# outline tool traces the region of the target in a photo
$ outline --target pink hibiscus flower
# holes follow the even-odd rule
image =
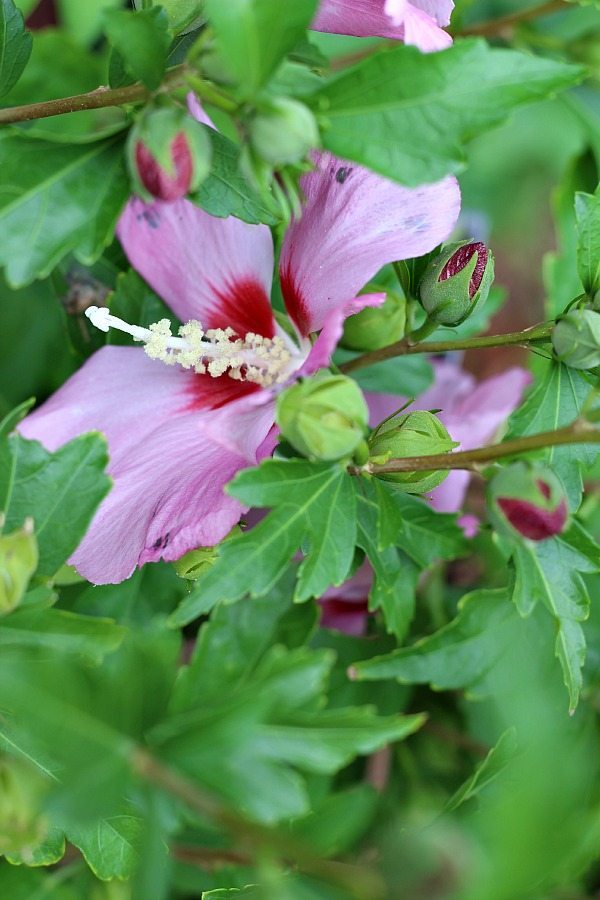
[[[373,36],[399,40],[414,45],[424,52],[429,52],[447,48],[453,40],[441,27],[449,24],[454,4],[451,0],[321,0],[312,28],[319,31],[364,37]]]
[[[455,178],[414,189],[403,188],[355,165],[321,154],[315,155],[316,167],[301,182],[306,197],[302,217],[290,226],[283,242],[279,268],[286,309],[297,334],[293,341],[277,323],[269,301],[275,254],[269,228],[211,216],[186,200],[148,205],[131,199],[119,223],[118,234],[130,262],[186,325],[181,336],[168,336],[160,324],[150,330],[119,322],[102,309],[90,314],[99,327],[120,326],[147,347],[108,346],[95,353],[55,395],[20,424],[23,436],[38,439],[51,451],[85,431],[100,430],[108,439],[113,486],[70,562],[93,583],[116,583],[128,577],[137,565],[160,559],[175,560],[194,547],[217,544],[237,522],[244,508],[223,489],[241,468],[254,465],[273,451],[275,394],[294,378],[328,365],[346,316],[384,300],[383,295],[357,296],[359,290],[385,263],[424,254],[446,238],[455,224],[461,200]],[[313,346],[307,336],[313,332],[321,332]]]

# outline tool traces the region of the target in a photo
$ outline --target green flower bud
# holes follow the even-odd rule
[[[28,848],[33,848],[42,842],[46,834],[46,824],[38,812],[40,796],[44,789],[44,785],[41,779],[35,775],[31,768],[18,760],[9,756],[1,756],[0,761],[0,854],[26,854]]]
[[[151,109],[143,114],[130,131],[127,156],[135,192],[146,201],[151,202],[155,199],[170,202],[179,199],[198,186],[208,174],[210,167],[211,144],[203,126],[182,109],[166,106]]]
[[[260,159],[274,166],[278,166],[300,162],[306,155],[309,150],[319,146],[320,138],[318,127],[312,112],[303,104],[296,100],[285,98],[274,98],[250,121],[249,134],[251,146]]]
[[[351,456],[363,441],[368,422],[368,409],[361,391],[354,381],[342,375],[332,375],[325,371],[309,379],[297,383],[278,396],[276,419],[283,435],[293,447],[305,456],[321,460],[335,460]]]
[[[214,564],[218,557],[218,546],[199,547],[188,552],[173,563],[175,571],[179,577],[189,580],[197,580],[207,572]],[[241,533],[239,526],[235,526],[223,540],[225,541]]]
[[[400,294],[389,291],[383,305],[379,308],[367,307],[358,313],[346,319],[341,343],[343,347],[354,350],[367,351],[376,350],[400,340],[404,336],[406,321],[406,299]]]
[[[557,358],[568,366],[578,369],[590,369],[600,365],[600,313],[589,309],[572,309],[557,323],[552,332],[552,343]]]
[[[37,542],[33,532],[33,521],[28,519],[22,528],[8,535],[0,535],[0,615],[9,613],[19,605],[38,563],[38,555]]]
[[[488,500],[491,520],[499,533],[514,537],[516,533],[530,540],[539,541],[549,538],[564,531],[568,523],[569,516],[567,502],[562,484],[550,469],[544,465],[518,462],[506,467],[491,480],[488,489]]]
[[[384,421],[371,435],[368,442],[371,453],[370,461],[379,464],[385,463],[389,460],[446,453],[458,445],[451,438],[447,430],[439,418],[429,411],[416,411],[394,416]],[[377,477],[395,484],[403,491],[409,493],[427,493],[442,483],[449,472],[445,471],[424,472],[407,472],[378,474]]]
[[[431,321],[444,325],[453,326],[458,325],[471,315],[477,306],[486,300],[494,278],[494,261],[490,250],[481,242],[464,241],[446,246],[441,253],[428,264],[419,287],[421,302]]]

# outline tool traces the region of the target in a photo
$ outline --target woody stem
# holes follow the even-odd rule
[[[554,324],[541,324],[523,331],[457,340],[415,342],[414,338],[419,336],[418,331],[393,344],[361,355],[340,365],[339,370],[346,373],[358,370],[397,356],[425,353],[434,354],[462,350],[496,347],[510,345],[525,345],[547,340],[550,336]]]
[[[600,429],[596,429],[587,421],[579,419],[567,426],[553,431],[549,431],[471,450],[425,456],[394,459],[382,464],[368,463],[364,467],[350,466],[349,471],[352,475],[366,474],[379,475],[408,472],[465,469],[476,470],[486,464],[502,458],[514,456],[553,446],[582,443],[600,443]]]

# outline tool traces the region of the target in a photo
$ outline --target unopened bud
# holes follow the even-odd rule
[[[36,539],[33,533],[33,524],[31,520],[27,520],[22,528],[10,534],[0,536],[0,616],[9,613],[19,605],[38,563],[38,552]]]
[[[563,532],[568,522],[568,508],[562,484],[550,469],[542,465],[531,465],[524,462],[518,462],[506,467],[491,481],[488,492],[491,519],[501,533],[514,535],[516,531],[521,536],[533,541],[541,541]]]
[[[490,250],[481,242],[465,241],[446,246],[441,253],[428,264],[419,287],[421,302],[431,321],[444,325],[454,326],[459,324],[472,314],[476,307],[487,299],[494,277],[494,261]]]
[[[364,351],[376,350],[400,340],[404,336],[406,321],[406,301],[403,296],[395,292],[388,292],[387,297],[383,305],[379,308],[367,307],[356,314],[346,319],[342,338],[341,345],[349,349]]]
[[[218,557],[219,544],[215,546],[201,547],[189,551],[173,563],[175,571],[179,577],[189,580],[197,580],[207,572],[214,564]],[[224,539],[225,541],[241,533],[239,526],[235,526]]]
[[[255,153],[263,160],[273,166],[278,166],[300,162],[310,150],[319,146],[320,137],[316,119],[308,107],[296,100],[288,98],[276,98],[269,101],[268,106],[258,112],[252,120],[249,127],[250,142]]]
[[[278,396],[276,420],[283,435],[296,450],[305,456],[321,460],[335,460],[350,456],[363,443],[368,421],[368,409],[361,391],[354,381],[342,375],[332,375],[328,373],[321,373],[309,379],[297,383]]]
[[[211,145],[203,127],[185,111],[175,108],[165,107],[149,110],[136,124],[130,133],[128,157],[135,190],[144,200],[151,201],[155,199],[171,202],[183,197],[197,187],[209,172]]]
[[[568,366],[577,369],[591,369],[600,365],[600,314],[590,309],[571,309],[555,326],[552,333],[552,343],[557,358]]]
[[[447,430],[439,418],[429,411],[416,411],[391,417],[384,421],[373,433],[369,439],[370,461],[381,464],[393,459],[435,455],[449,452],[458,445],[451,438]],[[449,473],[444,470],[431,472],[423,471],[378,474],[378,477],[395,484],[404,492],[421,494],[429,492],[439,485]]]

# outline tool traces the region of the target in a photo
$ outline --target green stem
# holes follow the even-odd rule
[[[500,35],[524,22],[530,21],[566,9],[568,0],[550,0],[537,6],[523,10],[498,18],[468,27],[460,30],[460,36],[489,36]]]
[[[161,788],[184,803],[203,817],[207,817],[221,826],[247,846],[258,848],[272,848],[287,862],[296,865],[305,872],[341,886],[347,890],[351,896],[363,900],[374,900],[383,896],[383,887],[379,876],[371,870],[356,865],[321,859],[311,849],[282,830],[275,830],[255,822],[248,821],[234,811],[225,807],[187,778],[174,771],[145,750],[138,747],[133,752],[132,763],[134,769],[139,776]]]
[[[377,475],[407,472],[449,470],[459,469],[476,470],[486,464],[502,458],[518,455],[553,446],[583,443],[600,443],[600,429],[595,428],[586,421],[577,420],[570,425],[560,429],[541,433],[471,450],[427,456],[393,459],[383,464],[369,463],[362,468],[348,467],[352,475],[365,474]]]
[[[397,356],[425,353],[433,354],[454,351],[524,344],[547,340],[550,336],[553,324],[538,325],[524,331],[456,340],[415,343],[414,338],[419,335],[419,331],[391,345],[361,355],[339,366],[341,372],[349,373]]]

